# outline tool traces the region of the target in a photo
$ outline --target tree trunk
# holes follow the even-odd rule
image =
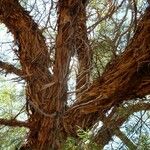
[[[68,46],[71,38],[69,38],[68,43],[63,44],[64,38],[64,34],[68,34],[69,29],[65,31],[64,26],[68,23],[66,22],[61,24],[58,26],[61,26],[57,37],[56,50],[56,62],[54,70],[54,76],[51,75],[49,71],[50,60],[49,57],[48,49],[45,43],[45,40],[41,32],[38,28],[37,24],[33,21],[29,15],[20,5],[17,1],[11,1],[7,0],[0,3],[1,7],[2,14],[3,14],[0,18],[2,21],[14,35],[15,41],[18,45],[19,48],[17,54],[20,60],[21,65],[23,74],[26,81],[26,96],[29,116],[30,130],[26,145],[23,146],[22,149],[42,150],[51,149],[60,149],[61,138],[61,125],[60,118],[64,110],[64,106],[66,99],[66,87],[68,67],[70,56],[70,50]],[[64,17],[68,17],[65,9],[61,11],[64,13],[65,11]],[[64,54],[65,58],[61,55]],[[62,66],[62,65],[64,65],[64,70]],[[53,86],[49,86],[50,83]],[[60,14],[61,18],[63,16]],[[61,67],[63,70],[60,70]]]
[[[48,50],[46,46],[44,38],[36,23],[32,20],[28,13],[24,11],[24,10],[17,1],[11,1],[7,0],[1,3],[2,18],[0,18],[13,34],[16,42],[18,45],[19,49],[17,53],[19,57],[22,69],[23,74],[26,81],[26,89],[27,109],[29,116],[30,130],[26,145],[23,146],[22,149],[33,149],[37,150],[56,149],[60,149],[62,143],[64,138],[64,134],[62,122],[62,117],[64,112],[67,99],[67,85],[70,59],[73,53],[73,45],[75,41],[74,35],[75,31],[75,27],[77,27],[77,17],[80,12],[78,11],[82,4],[80,1],[73,2],[70,0],[65,1],[61,0],[58,3],[58,33],[56,39],[55,62],[53,69],[54,75],[50,74],[49,69],[50,62]],[[11,15],[7,14],[11,12]]]
[[[56,150],[61,149],[62,143],[68,135],[76,136],[77,125],[83,128],[83,129],[92,127],[100,118],[99,116],[111,108],[121,103],[125,100],[129,100],[135,98],[144,96],[150,93],[150,78],[149,80],[150,72],[149,64],[150,56],[150,36],[149,32],[150,26],[150,8],[147,9],[145,14],[138,27],[135,35],[123,54],[120,56],[110,65],[101,78],[96,80],[90,87],[78,100],[75,104],[66,110],[67,92],[67,84],[69,69],[70,58],[74,53],[74,45],[79,47],[79,42],[82,41],[77,53],[78,55],[80,66],[80,72],[90,67],[89,55],[91,55],[86,47],[87,39],[85,21],[85,11],[83,14],[79,14],[83,8],[85,0],[84,1],[78,0],[59,0],[58,5],[58,32],[56,40],[55,59],[55,63],[53,67],[53,74],[50,74],[49,68],[50,66],[50,55],[43,36],[36,23],[32,19],[26,11],[22,8],[17,0],[0,0],[0,19],[7,27],[14,36],[15,42],[19,48],[16,54],[20,61],[21,67],[21,76],[26,82],[26,91],[27,109],[29,117],[29,121],[28,121],[30,130],[26,144],[21,149],[44,150],[50,150],[48,149]],[[81,85],[78,78],[78,87],[86,83],[86,76],[84,75]],[[80,32],[80,25],[83,30],[81,35]],[[78,16],[82,17],[79,20]],[[20,71],[16,70],[17,74]],[[86,54],[84,58],[84,53]]]

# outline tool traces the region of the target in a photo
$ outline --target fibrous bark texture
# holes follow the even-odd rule
[[[97,80],[93,84],[83,95],[65,114],[64,119],[64,123],[66,130],[70,133],[75,131],[76,125],[80,126],[83,128],[89,127],[98,118],[99,114],[108,110],[112,107],[121,103],[124,101],[144,96],[150,92],[150,86],[149,81],[150,69],[149,65],[150,61],[150,36],[149,32],[150,26],[150,7],[148,7],[139,24],[137,30],[130,43],[127,47],[124,52],[113,61],[108,68],[103,74],[101,78]],[[70,126],[67,125],[69,122]]]
[[[78,15],[76,17],[76,22],[74,39],[75,43],[75,53],[77,57],[78,63],[78,71],[76,83],[76,88],[79,92],[80,90],[79,95],[77,92],[76,96],[79,97],[82,93],[83,91],[89,87],[90,83],[90,77],[91,67],[92,55],[92,51],[90,47],[90,45],[87,34],[86,19],[87,19],[86,14],[86,3],[80,2],[78,5]]]
[[[0,67],[16,74],[22,77],[26,82],[26,90],[27,110],[29,117],[29,121],[23,125],[30,128],[30,130],[26,144],[21,149],[46,150],[50,149],[54,150],[61,149],[62,143],[68,135],[76,136],[76,130],[78,125],[84,129],[91,128],[97,121],[101,120],[101,115],[111,108],[125,101],[144,96],[150,93],[150,22],[150,10],[149,6],[139,23],[137,30],[130,43],[122,54],[118,56],[115,60],[111,62],[100,78],[95,81],[90,87],[86,89],[73,105],[66,109],[67,95],[67,82],[68,78],[70,61],[76,50],[80,66],[79,75],[77,79],[77,88],[79,88],[85,84],[86,85],[89,80],[89,73],[84,74],[84,70],[90,69],[91,51],[88,44],[85,21],[86,21],[85,6],[85,1],[77,0],[59,0],[58,5],[58,31],[56,39],[55,54],[55,62],[53,68],[53,74],[50,74],[49,68],[51,64],[48,47],[45,43],[45,39],[38,27],[38,25],[33,21],[28,12],[26,12],[17,0],[0,0],[0,21],[5,24],[10,31],[14,36],[15,42],[19,48],[16,54],[20,60],[21,70],[7,64],[0,63]],[[17,122],[14,120],[13,124],[20,124],[23,126],[22,122]],[[108,142],[106,139],[105,141],[100,143],[102,145]],[[10,124],[7,120],[6,124]],[[109,140],[111,136],[107,136]]]
[[[44,37],[39,29],[37,24],[33,21],[28,12],[24,11],[19,2],[14,0],[12,1],[7,0],[5,1],[0,1],[1,6],[0,9],[1,14],[0,19],[8,28],[14,36],[15,41],[19,48],[17,54],[20,60],[22,72],[24,78],[26,82],[26,89],[27,109],[29,117],[30,131],[27,142],[28,143],[21,148],[27,149],[31,148],[32,149],[60,149],[61,142],[63,141],[62,116],[64,112],[67,98],[67,82],[69,69],[70,59],[74,52],[74,47],[75,40],[74,36],[75,32],[75,28],[77,28],[77,16],[81,10],[80,6],[83,5],[81,1],[76,1],[74,2],[69,0],[65,1],[60,0],[58,3],[58,33],[56,39],[55,59],[55,63],[53,67],[54,74],[52,75],[50,74],[49,69],[50,62],[48,49],[45,43]]]

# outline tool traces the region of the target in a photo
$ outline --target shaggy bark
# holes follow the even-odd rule
[[[29,116],[30,132],[28,137],[28,141],[24,148],[29,149],[27,148],[36,149],[44,149],[45,143],[50,143],[55,139],[48,139],[49,135],[55,134],[56,130],[52,132],[54,123],[53,121],[53,117],[52,113],[54,113],[55,107],[53,110],[54,102],[51,98],[51,92],[46,91],[50,88],[44,89],[43,88],[46,84],[51,82],[51,77],[48,69],[50,64],[48,49],[45,43],[45,40],[41,32],[38,28],[38,26],[32,19],[29,15],[20,5],[18,1],[14,0],[11,1],[7,0],[4,1],[2,0],[0,2],[0,13],[1,11],[0,19],[7,27],[11,32],[14,36],[15,41],[18,45],[19,49],[17,54],[19,57],[22,69],[23,74],[27,77],[25,78],[26,82],[26,89],[27,109],[29,106]],[[49,115],[49,117],[42,115],[41,111]],[[51,107],[49,108],[49,104]],[[55,146],[55,141],[54,144]]]
[[[85,1],[81,1],[78,5],[78,13],[76,21],[77,23],[75,29],[75,34],[74,38],[75,46],[75,54],[77,55],[78,61],[78,71],[76,85],[77,83],[76,89],[79,91],[81,91],[75,96],[79,97],[82,93],[86,89],[89,87],[90,83],[90,75],[91,69],[92,53],[89,42],[87,34],[86,19],[87,21],[86,12],[86,3],[83,2]]]
[[[65,0],[67,1],[60,0],[58,4],[59,9],[58,24],[58,32],[56,40],[56,52],[54,68],[54,74],[50,75],[49,68],[50,62],[48,49],[45,43],[45,40],[41,32],[38,28],[38,26],[32,19],[26,11],[22,8],[17,0],[0,0],[0,21],[3,22],[14,36],[15,41],[18,45],[19,49],[17,53],[19,57],[21,65],[21,76],[23,73],[26,84],[26,95],[29,117],[28,123],[30,128],[27,144],[21,149],[45,150],[50,149],[60,149],[63,141],[66,137],[64,134],[76,136],[76,129],[77,125],[83,128],[83,129],[92,127],[100,118],[99,116],[112,107],[121,103],[125,100],[133,99],[138,97],[142,97],[150,93],[150,77],[149,79],[150,71],[149,65],[150,55],[150,36],[149,32],[150,26],[150,8],[147,8],[145,14],[139,24],[135,35],[123,54],[118,57],[107,69],[104,73],[101,78],[96,80],[87,91],[85,91],[75,104],[66,111],[65,108],[67,97],[67,81],[70,59],[74,51],[73,43],[75,38],[73,37],[77,24],[77,18],[82,2],[79,0],[75,1],[71,0]],[[20,71],[15,69],[11,65],[11,68],[18,76]],[[7,66],[0,66],[7,70]]]
[[[108,110],[113,106],[120,104],[124,101],[134,99],[140,97],[144,97],[145,95],[150,93],[150,77],[149,79],[150,71],[149,63],[150,57],[150,36],[149,32],[150,24],[150,7],[148,7],[144,15],[139,24],[136,32],[130,43],[127,47],[123,54],[119,56],[111,64],[103,74],[101,78],[96,81],[95,82],[71,108],[65,113],[64,118],[64,126],[67,132],[72,133],[75,131],[77,125],[83,128],[89,127],[95,123],[96,118],[98,118],[99,114]]]
[[[45,40],[41,32],[38,28],[38,26],[32,19],[26,11],[20,6],[19,2],[14,0],[10,1],[8,0],[4,1],[0,0],[0,10],[1,14],[0,19],[8,28],[14,36],[15,41],[18,45],[19,49],[17,54],[19,57],[23,73],[25,77],[26,83],[26,88],[27,110],[29,114],[30,133],[29,134],[27,144],[22,147],[22,149],[59,149],[63,140],[63,133],[61,119],[62,115],[65,110],[65,106],[67,98],[67,83],[70,59],[73,52],[73,37],[75,29],[78,13],[78,4],[80,4],[80,1],[64,1],[60,0],[58,4],[59,9],[58,26],[58,32],[56,40],[56,52],[54,68],[54,74],[50,75],[49,68],[50,61],[49,56],[48,49],[45,43]]]

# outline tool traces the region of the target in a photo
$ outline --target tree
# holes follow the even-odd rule
[[[98,22],[93,25],[89,28],[86,25],[86,9],[88,2],[87,0],[60,0],[57,2],[51,1],[50,10],[44,28],[40,28],[40,24],[34,21],[29,12],[24,8],[29,6],[27,5],[24,6],[22,1],[14,0],[0,0],[0,20],[8,29],[12,33],[14,40],[14,45],[18,47],[11,49],[19,61],[20,65],[19,67],[4,61],[0,61],[0,68],[7,73],[12,73],[16,75],[25,82],[26,109],[28,116],[28,121],[19,121],[16,119],[0,119],[0,124],[10,126],[16,126],[29,128],[28,138],[21,149],[36,149],[40,150],[55,149],[61,149],[66,138],[70,136],[77,137],[77,132],[78,126],[84,129],[91,129],[99,120],[105,124],[93,139],[103,148],[110,140],[112,136],[116,134],[131,147],[135,146],[130,140],[126,138],[118,128],[124,123],[131,114],[138,111],[150,109],[149,103],[140,102],[132,105],[133,111],[123,115],[119,115],[118,107],[124,104],[124,102],[143,98],[150,93],[149,80],[150,71],[149,62],[150,58],[149,29],[150,7],[147,8],[137,23],[136,16],[129,29],[137,25],[135,32],[132,39],[128,38],[128,44],[123,52],[118,53],[117,49],[113,48],[113,57],[103,70],[103,73],[95,79],[92,79],[92,66],[94,51],[88,37],[88,29],[95,29],[95,25],[99,24],[100,20],[107,19],[113,15],[122,5],[123,1],[118,5],[111,1],[107,4],[108,10],[103,18],[99,18]],[[75,83],[77,84],[75,93],[77,98],[70,107],[67,105],[68,95],[68,80],[71,69],[70,70],[71,58],[77,57],[79,69]],[[51,11],[52,7],[57,7],[57,32],[53,32],[54,27],[51,25],[50,18],[53,15]],[[138,13],[136,4],[129,1],[128,4],[136,15]],[[49,38],[52,43],[49,48],[46,39]],[[112,110],[108,116],[105,114],[110,110]],[[36,7],[38,0],[32,5]],[[46,5],[47,1],[39,1]],[[115,120],[116,125],[111,126]],[[134,30],[127,30],[122,36],[129,31]],[[56,39],[52,37],[56,33]],[[130,106],[124,109],[130,110]],[[122,32],[116,29],[117,33]],[[118,39],[113,40],[117,43]],[[115,119],[116,113],[118,117]]]

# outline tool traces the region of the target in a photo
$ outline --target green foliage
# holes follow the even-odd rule
[[[68,137],[63,147],[63,150],[77,150],[78,146],[77,147],[76,139],[71,137]]]
[[[97,77],[101,76],[106,66],[111,59],[113,55],[111,51],[111,47],[105,42],[98,42],[100,43],[96,46],[95,46],[95,48],[93,54],[93,61],[94,63],[92,72],[92,76],[93,78],[97,78]],[[95,41],[95,45],[96,45],[96,43]]]
[[[150,150],[150,136],[148,135],[142,135],[139,142],[140,144],[139,145],[139,149],[142,150]]]
[[[1,78],[0,79],[0,118],[5,119],[10,119],[15,118],[24,120],[26,117],[24,110],[24,98],[20,96],[20,92],[22,95],[22,89],[20,89],[20,91],[15,87],[17,87],[14,83],[10,82],[9,83]],[[0,126],[0,150],[14,150],[19,149],[25,137],[27,130],[26,128],[14,127]]]
[[[9,127],[11,128],[7,127],[2,127],[0,131],[0,150],[14,150],[19,149],[19,148],[21,145],[25,137],[26,131],[26,129],[24,128],[15,128]]]
[[[64,145],[63,150],[99,150],[99,148],[97,144],[93,142],[92,137],[92,135],[90,131],[89,130],[85,131],[83,129],[79,128],[77,131],[78,138],[76,139],[71,137],[67,138],[66,143]]]

